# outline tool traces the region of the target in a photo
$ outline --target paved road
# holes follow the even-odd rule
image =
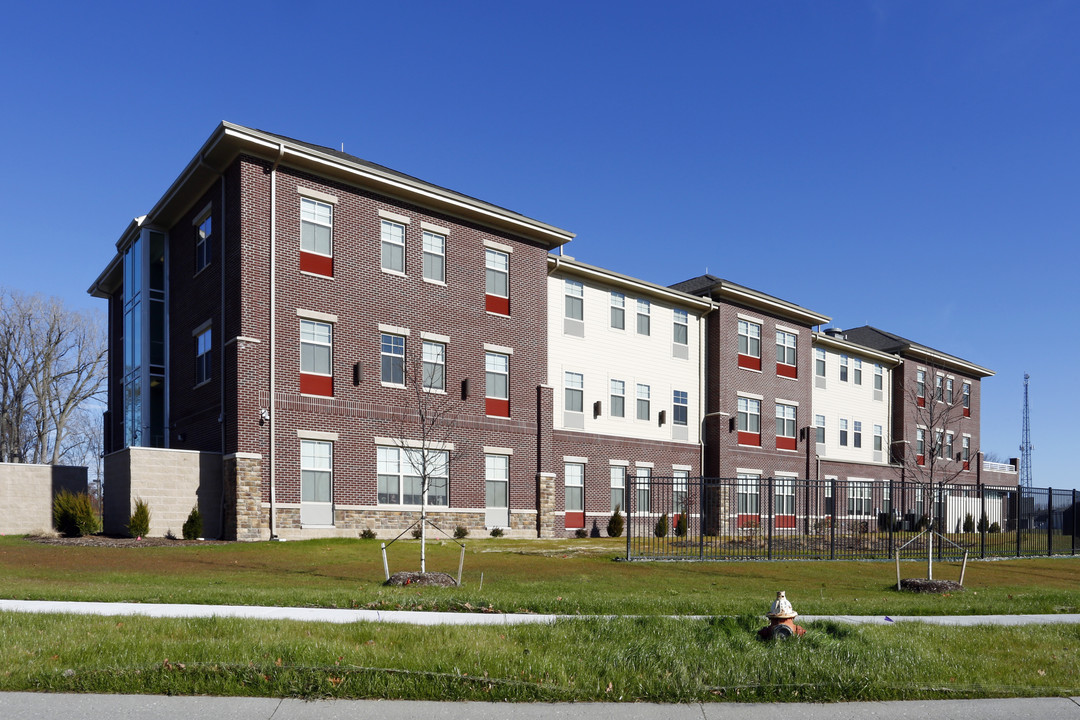
[[[380,611],[375,610],[181,604],[75,602],[6,600],[0,599],[0,611],[105,615],[139,615],[153,617],[227,617],[272,620],[289,620],[337,623],[349,623],[361,621],[416,624],[421,625],[480,625],[551,624],[561,617],[579,618],[583,616],[564,616],[545,614],[458,613],[444,612]],[[888,624],[892,622],[918,622],[959,626],[984,625],[1080,624],[1080,614],[1045,614],[1039,615],[910,616],[799,615],[799,623],[827,620],[858,624]],[[684,616],[698,619],[705,616]]]
[[[205,718],[228,718],[232,720],[330,720],[364,718],[387,720],[496,720],[507,718],[522,720],[721,720],[736,718],[743,720],[864,720],[876,718],[932,718],[936,720],[1015,720],[1020,717],[1041,720],[1080,720],[1080,698],[1053,698],[840,703],[836,704],[744,704],[728,703],[669,705],[647,704],[557,704],[535,703],[526,704],[352,700],[311,701],[283,699],[50,694],[28,693],[0,693],[0,717],[4,720],[137,720],[167,720]]]

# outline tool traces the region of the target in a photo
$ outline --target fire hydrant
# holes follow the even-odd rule
[[[776,599],[773,603],[767,616],[770,621],[770,625],[759,630],[758,634],[761,639],[768,640],[775,638],[785,639],[793,636],[800,637],[805,634],[805,629],[794,623],[794,618],[798,616],[787,597],[785,591],[778,591]]]

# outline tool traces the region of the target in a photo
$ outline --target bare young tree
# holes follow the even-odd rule
[[[419,523],[421,548],[421,573],[426,572],[426,542],[428,525],[435,527],[428,518],[428,507],[433,499],[448,503],[448,480],[450,463],[461,454],[460,441],[455,445],[455,433],[462,401],[447,391],[445,345],[437,342],[421,341],[418,348],[413,349],[405,356],[383,356],[383,376],[398,379],[410,389],[410,407],[398,414],[394,441],[400,454],[404,501],[409,505],[419,500],[420,510]]]
[[[80,312],[65,308],[60,300],[0,289],[0,461],[59,464],[80,441],[67,437],[73,421],[81,412],[92,412],[89,406],[100,405],[105,379],[106,342],[102,316],[98,313]]]
[[[945,517],[936,517],[937,494],[960,477],[968,463],[977,461],[978,449],[962,446],[961,420],[965,415],[964,394],[945,369],[927,363],[924,370],[919,370],[915,383],[906,389],[902,400],[907,420],[915,427],[915,441],[903,440],[897,442],[894,460],[902,469],[904,479],[919,488],[929,504],[927,534],[927,579],[933,579],[933,535],[943,539]]]

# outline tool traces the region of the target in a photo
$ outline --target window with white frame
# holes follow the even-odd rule
[[[650,301],[642,299],[637,299],[637,334],[648,336],[651,334],[651,305]]]
[[[760,358],[761,325],[741,319],[738,322],[738,353],[744,355],[755,358]]]
[[[839,380],[842,382],[847,382],[849,377],[849,359],[847,355],[841,354],[839,364]]]
[[[626,512],[625,497],[626,473],[626,467],[619,465],[611,465],[610,469],[611,511],[613,512],[617,509]]]
[[[487,352],[485,356],[485,399],[492,400],[509,401],[509,355],[499,353]],[[490,402],[488,415],[494,414],[491,410]]]
[[[673,390],[673,424],[683,426],[688,425],[688,393],[685,391]]]
[[[962,386],[962,402],[966,415],[970,410],[971,384],[968,382],[964,382]]]
[[[817,414],[819,415],[815,415],[815,422],[816,442],[820,444],[825,444],[825,438],[826,420],[824,415]]]
[[[685,515],[689,508],[689,471],[680,469],[673,469],[672,474],[672,499],[673,513],[681,515]]]
[[[871,515],[871,508],[872,482],[850,481],[848,491],[848,515]]]
[[[423,500],[425,475],[427,478],[427,504],[433,506],[448,506],[448,452],[434,449],[405,448],[378,446],[377,451],[377,470],[378,504],[383,505],[420,505]]]
[[[565,372],[564,389],[564,410],[568,412],[583,413],[583,373]]]
[[[319,202],[306,198],[301,198],[301,251],[327,256],[332,256],[332,236],[333,208],[330,204]]]
[[[760,511],[760,491],[759,486],[760,476],[755,474],[739,473],[737,477],[737,511],[739,515],[758,515]]]
[[[565,318],[580,321],[583,319],[583,283],[566,278],[564,291],[565,297]]]
[[[887,482],[883,485],[882,492],[882,512],[886,513],[890,513],[892,509],[891,496],[891,485]]]
[[[779,515],[786,515],[790,516],[795,514],[795,480],[792,478],[777,478],[775,486],[775,513]]]
[[[673,314],[673,339],[675,344],[688,345],[688,320],[689,322],[688,311],[676,308]]]
[[[625,416],[625,381],[612,379],[610,382],[610,416],[621,418]]]
[[[926,373],[922,370],[917,370],[916,377],[916,396],[921,400],[925,398],[926,382]]]
[[[791,405],[777,403],[775,407],[776,423],[776,434],[778,438],[780,437],[794,439],[796,436],[796,407]]]
[[[942,458],[944,453],[943,432],[939,430],[935,430],[934,435],[934,455],[939,458]]]
[[[381,338],[381,383],[401,386],[405,385],[405,337],[397,335],[382,333]]]
[[[883,367],[881,364],[875,363],[874,368],[874,389],[879,391],[883,389]]]
[[[307,320],[300,320],[301,354],[301,372],[310,374],[323,375],[331,375],[332,351],[332,324]]]
[[[195,272],[197,273],[207,266],[211,260],[211,248],[210,237],[212,233],[212,215],[208,212],[205,217],[196,222],[195,230],[196,234],[195,241]]]
[[[826,351],[822,348],[815,348],[815,376],[823,378],[826,376]]]
[[[796,366],[796,351],[797,335],[780,330],[776,330],[776,359],[777,363],[793,366]]]
[[[962,461],[966,463],[970,461],[970,446],[971,440],[970,436],[963,436],[962,441]]]
[[[945,400],[950,404],[952,404],[954,400],[954,378],[947,378],[945,391],[946,395]]]
[[[651,390],[649,385],[641,384],[637,384],[636,389],[636,416],[638,420],[642,420],[649,421],[651,409],[650,406],[650,400]]]
[[[509,476],[509,465],[510,457],[506,455],[494,454],[485,454],[485,482],[486,508],[509,508],[508,486]],[[505,513],[501,519],[505,522]]]
[[[610,294],[610,327],[621,330],[625,328],[625,309],[626,299],[624,294],[612,291]]]
[[[954,459],[954,433],[948,431],[945,435],[944,457],[950,460]]]
[[[446,236],[442,234],[424,230],[422,239],[423,249],[423,278],[427,280],[441,283],[445,282],[446,244]]]
[[[925,430],[922,428],[917,428],[916,433],[916,449],[917,459],[925,458]],[[921,459],[918,464],[922,464]]]
[[[405,274],[405,225],[384,218],[381,222],[381,266],[383,270]]]
[[[853,421],[853,447],[857,448],[861,448],[862,432],[862,425],[861,421]]]
[[[941,375],[937,375],[935,379],[935,397],[937,401],[944,401],[944,391],[943,387],[944,381],[944,377]]]
[[[858,358],[853,358],[853,385],[862,385],[862,360]]]
[[[423,379],[423,387],[428,390],[445,391],[445,358],[446,344],[424,340],[422,345]]]
[[[564,464],[565,496],[565,509],[567,513],[575,512],[579,513],[584,511],[584,485],[585,465],[581,463],[568,463]]]
[[[199,385],[210,380],[212,367],[211,360],[212,328],[207,328],[198,334],[195,339],[195,385]]]
[[[840,440],[839,444],[844,447],[848,446],[848,420],[843,418],[839,419],[839,432]]]
[[[873,425],[874,434],[873,449],[879,452],[883,450],[883,426],[878,424]]]
[[[486,286],[485,291],[487,295],[499,298],[508,298],[509,292],[508,276],[509,254],[486,247],[485,252],[485,270]]]
[[[635,467],[635,491],[636,506],[635,511],[638,513],[646,513],[651,512],[651,479],[652,471],[650,467]]]
[[[737,428],[740,432],[753,433],[757,434],[760,433],[760,409],[761,401],[753,398],[739,397],[737,405],[738,409],[737,414]]]
[[[311,502],[328,503],[332,501],[332,442],[325,441],[301,440],[301,502]]]

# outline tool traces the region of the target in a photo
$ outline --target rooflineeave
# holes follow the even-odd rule
[[[678,305],[698,310],[707,310],[716,306],[707,298],[689,294],[667,287],[658,285],[599,267],[586,264],[566,256],[548,255],[548,274],[558,271],[566,274],[590,279],[614,287],[631,291],[638,294],[646,295]]]
[[[822,332],[813,332],[812,337],[813,344],[830,347],[841,350],[845,350],[851,354],[857,354],[867,358],[877,360],[892,367],[896,367],[902,363],[902,359],[897,355],[873,349],[850,341],[832,337]]]

